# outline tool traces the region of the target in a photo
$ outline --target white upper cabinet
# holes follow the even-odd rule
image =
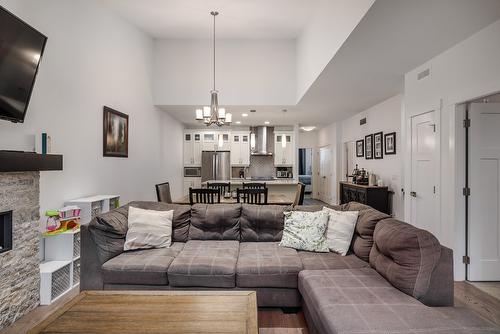
[[[250,132],[233,132],[231,135],[231,165],[236,166],[248,166],[250,163]]]
[[[293,166],[295,159],[295,147],[294,136],[293,132],[275,132],[275,147],[274,162],[275,166]]]
[[[184,134],[183,148],[184,154],[184,166],[201,166],[202,139],[202,135],[200,132],[186,131]]]

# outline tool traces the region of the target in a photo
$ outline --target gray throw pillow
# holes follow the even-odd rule
[[[329,249],[325,233],[328,225],[329,216],[327,212],[321,211],[313,212],[293,211],[284,213],[285,218],[283,236],[279,246],[281,246],[293,248],[299,250],[318,252],[329,252]]]

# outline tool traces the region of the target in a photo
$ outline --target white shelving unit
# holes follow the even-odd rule
[[[81,224],[88,224],[96,215],[107,212],[115,208],[119,207],[119,202],[120,196],[116,195],[96,195],[88,197],[76,199],[65,202],[65,206],[75,205],[81,208]]]
[[[48,236],[44,236],[45,252],[45,261],[40,264],[41,283],[40,284],[40,301],[41,305],[48,305],[52,303],[71,289],[79,284],[80,280],[80,229],[55,235]]]

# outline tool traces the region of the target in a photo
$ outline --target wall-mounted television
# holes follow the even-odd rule
[[[39,66],[47,40],[47,37],[42,34],[17,17],[0,6],[0,118],[14,122],[23,122],[29,103]]]

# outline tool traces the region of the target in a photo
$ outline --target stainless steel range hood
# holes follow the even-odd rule
[[[251,130],[251,155],[260,156],[272,156],[274,152],[274,127],[269,127],[261,126],[259,127],[253,127],[249,130]]]

